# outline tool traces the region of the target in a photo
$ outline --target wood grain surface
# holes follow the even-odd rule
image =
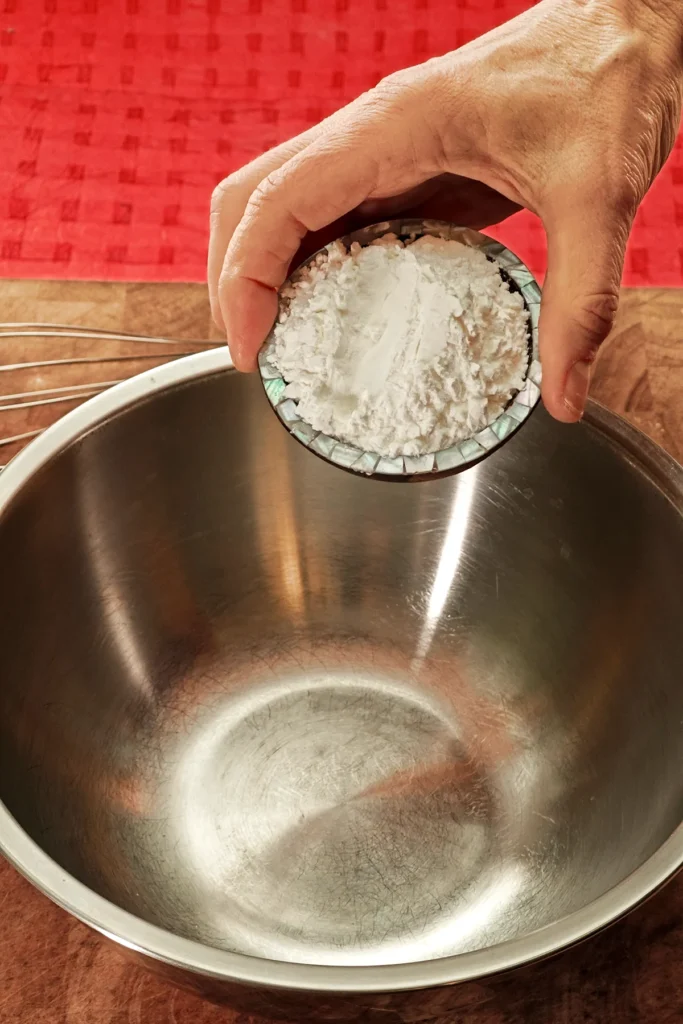
[[[53,905],[4,863],[0,864],[0,1024],[261,1024],[260,1020],[219,1008],[167,986],[120,956],[117,950]],[[680,1024],[683,1020],[683,875],[644,906],[606,932],[560,957],[503,979],[484,998],[476,985],[464,991],[465,1015],[441,1018],[433,1024],[598,1024]],[[683,290],[636,290],[625,293],[617,329],[604,347],[595,374],[593,395],[609,407],[622,413],[683,462]],[[0,281],[1,317],[4,321],[63,322],[182,338],[214,338],[204,288],[198,285],[25,282]],[[150,361],[85,366],[66,371],[58,367],[0,373],[0,395],[82,381],[105,381],[154,364]],[[27,341],[0,341],[0,364],[77,355],[142,351],[100,342]],[[0,436],[45,426],[73,404],[0,412]],[[17,447],[0,450],[0,464]],[[164,349],[155,358],[168,357]],[[116,375],[106,376],[117,365]]]

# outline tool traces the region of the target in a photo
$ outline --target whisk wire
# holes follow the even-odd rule
[[[0,394],[0,417],[6,417],[5,429],[0,418],[0,449],[14,448],[8,455],[13,456],[26,443],[41,434],[61,413],[59,406],[80,403],[127,379],[131,373],[109,380],[87,381],[88,369],[97,365],[120,364],[123,372],[127,365],[138,363],[164,363],[192,354],[200,350],[215,347],[217,343],[201,339],[178,339],[78,325],[16,321],[0,323],[0,361],[3,350],[14,343],[12,355],[18,343],[22,352],[42,342],[57,347],[57,354],[47,353],[48,358],[30,358],[25,360],[0,362],[0,374],[32,374],[32,379],[26,388]],[[67,344],[76,351],[81,342],[101,342],[102,350],[93,355],[60,355],[58,350]],[[62,374],[72,368],[82,368],[81,379],[65,384],[54,383],[54,374]],[[110,348],[112,344],[140,347],[140,352],[125,351],[118,353]],[[49,371],[53,381],[45,380],[43,371]],[[46,416],[52,409],[56,413],[47,421]],[[39,417],[39,424],[34,427],[34,415]],[[158,351],[150,351],[147,346],[154,346]]]

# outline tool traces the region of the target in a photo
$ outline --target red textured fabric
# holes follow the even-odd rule
[[[277,142],[298,133],[396,69],[459,46],[530,5],[523,0],[75,0],[0,0],[0,272],[3,276],[201,281],[205,275],[208,200],[213,185],[230,171]],[[628,256],[626,282],[633,285],[677,285],[683,282],[683,145],[679,145],[641,211]],[[539,273],[544,267],[543,230],[528,215],[521,215],[498,232]]]

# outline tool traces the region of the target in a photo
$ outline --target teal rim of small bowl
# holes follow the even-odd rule
[[[541,398],[541,368],[538,343],[538,327],[542,289],[521,259],[496,240],[473,230],[434,220],[402,219],[382,222],[352,233],[338,240],[348,249],[355,242],[363,246],[390,232],[405,242],[427,235],[460,242],[480,250],[502,271],[501,276],[521,294],[529,314],[529,357],[524,385],[512,398],[503,411],[486,427],[449,448],[414,457],[405,456],[390,458],[368,451],[315,429],[300,417],[296,400],[285,395],[287,383],[268,357],[273,335],[268,338],[259,356],[259,370],[267,397],[277,416],[293,437],[312,452],[340,468],[363,475],[390,478],[426,477],[459,472],[486,457],[515,434],[530,416]],[[288,283],[295,284],[308,267],[329,253],[332,243],[310,257],[289,276]]]

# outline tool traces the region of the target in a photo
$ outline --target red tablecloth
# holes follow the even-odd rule
[[[204,279],[208,198],[213,185],[230,171],[274,143],[301,131],[397,68],[453,48],[526,8],[526,0],[0,0],[0,274],[7,276],[164,280]],[[680,143],[640,213],[629,253],[626,278],[628,284],[680,285],[683,281],[683,147]],[[544,233],[531,217],[522,214],[498,233],[540,272],[544,262]]]

